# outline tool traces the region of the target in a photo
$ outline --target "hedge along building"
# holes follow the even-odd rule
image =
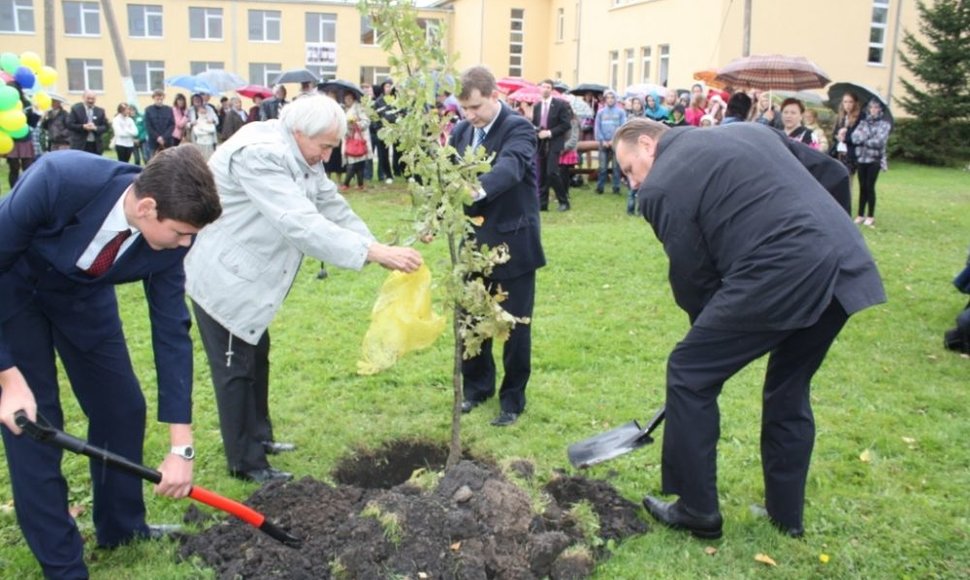
[[[459,55],[458,68],[484,63],[500,76],[521,76],[534,82],[549,77],[569,83],[598,82],[622,90],[630,84],[648,82],[683,88],[691,86],[695,71],[722,66],[744,53],[746,38],[750,54],[779,53],[809,57],[836,81],[846,80],[867,85],[887,96],[899,96],[902,67],[894,52],[904,31],[918,31],[916,0],[817,0],[809,5],[789,0],[440,0],[422,3],[419,15],[431,39]],[[162,85],[165,78],[222,67],[255,84],[269,85],[280,71],[305,67],[323,78],[340,78],[360,83],[377,83],[388,73],[388,56],[379,48],[374,27],[356,10],[356,2],[293,0],[167,0],[160,2],[0,0],[0,50],[18,53],[33,51],[61,75],[53,90],[76,103],[85,89],[94,90],[105,110],[128,98],[129,90],[141,107],[148,106],[153,88],[165,87],[169,103],[173,94],[186,90]],[[120,51],[129,65],[131,84],[126,92],[104,9],[112,6]]]

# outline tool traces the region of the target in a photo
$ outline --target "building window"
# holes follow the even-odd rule
[[[635,53],[634,49],[625,49],[626,73],[626,85],[632,85],[635,81]]]
[[[250,83],[265,86],[271,86],[277,77],[282,73],[281,63],[250,63],[249,68],[249,75]]]
[[[882,64],[885,50],[885,40],[887,25],[889,6],[889,0],[873,0],[872,21],[871,23],[868,53],[868,64]]]
[[[666,87],[669,79],[669,71],[670,49],[669,45],[659,45],[658,50],[659,55],[658,82]]]
[[[337,15],[333,13],[307,13],[305,21],[306,25],[306,42],[336,42],[336,27]]]
[[[248,10],[249,30],[249,40],[259,42],[279,42],[281,39],[281,12],[269,10]]]
[[[615,88],[617,85],[619,74],[619,51],[609,51],[609,83],[610,87]]]
[[[102,59],[67,59],[68,85],[68,90],[72,92],[81,92],[89,90],[99,92],[104,90],[103,68]]]
[[[523,72],[524,36],[524,9],[511,9],[510,18],[509,70],[508,74],[511,76],[521,77]]]
[[[564,39],[565,21],[564,8],[557,8],[557,14],[556,35],[557,41],[562,42]]]
[[[361,16],[360,23],[360,44],[366,46],[378,46],[379,35],[378,31],[374,28],[370,18],[367,16]]]
[[[440,20],[435,19],[418,18],[418,24],[421,29],[425,31],[426,40],[430,44],[437,44],[441,42],[440,27]]]
[[[7,33],[31,33],[35,32],[34,23],[34,13],[32,0],[0,0],[0,32]]]
[[[164,61],[129,60],[129,62],[133,81],[136,92],[141,93],[150,93],[155,89],[162,89],[164,84]]]
[[[161,6],[155,5],[128,4],[127,8],[128,20],[128,33],[130,37],[137,38],[161,38],[163,35],[163,11]]]
[[[220,61],[190,61],[190,74],[195,75],[209,70],[218,69],[224,70],[224,62]]]
[[[199,8],[189,7],[189,27],[190,39],[197,40],[222,40],[223,36],[223,17],[221,8]]]
[[[641,82],[645,83],[650,82],[651,76],[650,76],[652,68],[652,51],[651,47],[641,47]]]
[[[369,84],[373,86],[382,84],[383,80],[390,76],[390,67],[372,67],[366,66],[360,68],[360,78],[359,80],[361,85]]]
[[[65,1],[63,4],[65,34],[69,35],[92,36],[100,36],[100,13],[98,4],[95,2],[85,2]]]

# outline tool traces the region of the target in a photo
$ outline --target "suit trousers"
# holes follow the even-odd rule
[[[245,472],[267,468],[269,465],[262,442],[274,440],[268,402],[269,380],[269,358],[270,340],[269,331],[264,332],[257,345],[252,345],[233,335],[193,301],[193,309],[209,365],[218,407],[221,433],[229,472]]]
[[[531,323],[515,325],[503,347],[503,361],[504,375],[499,394],[501,410],[518,414],[524,411],[526,404],[525,389],[531,374]],[[478,355],[462,362],[463,392],[465,400],[482,401],[494,395],[496,383],[496,368],[492,353],[493,340],[489,339],[484,342]],[[487,280],[487,286],[491,292],[498,286],[508,293],[508,299],[501,304],[505,310],[517,317],[532,317],[535,294],[535,270],[512,279],[497,281]]]
[[[60,400],[55,351],[60,358],[80,407],[88,418],[87,440],[93,445],[107,449],[137,463],[142,463],[146,413],[145,400],[132,367],[117,311],[107,315],[80,311],[74,324],[112,324],[118,329],[115,334],[92,349],[82,351],[71,342],[71,337],[55,326],[38,304],[32,304],[3,323],[4,335],[17,338],[9,342],[13,357],[35,396],[39,412],[54,428],[63,429],[64,421]],[[83,560],[83,542],[75,522],[68,512],[68,484],[61,471],[62,451],[58,448],[32,440],[27,435],[15,436],[3,426],[2,433],[18,522],[26,540],[47,577],[66,578],[88,578],[87,570]],[[98,546],[113,547],[147,535],[142,481],[136,476],[114,469],[92,459],[90,469],[93,492],[93,519]]]
[[[849,316],[834,299],[816,323],[807,328],[782,331],[751,332],[718,330],[693,326],[668,359],[665,424],[662,465],[663,493],[679,495],[685,505],[698,512],[711,513],[718,511],[716,476],[716,446],[720,435],[718,399],[724,382],[751,362],[770,352],[764,383],[761,428],[761,451],[767,511],[776,521],[787,527],[801,527],[808,470],[814,443],[815,429],[809,394],[811,380]]]
[[[561,151],[550,150],[550,145],[548,140],[540,140],[538,170],[540,207],[547,207],[549,200],[549,187],[553,189],[557,200],[560,205],[569,205],[567,183],[562,178],[558,162]]]

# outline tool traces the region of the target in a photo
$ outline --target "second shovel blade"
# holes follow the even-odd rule
[[[611,459],[652,442],[652,438],[646,436],[643,428],[634,420],[614,429],[573,444],[568,449],[568,456],[571,463],[574,467],[585,467]]]

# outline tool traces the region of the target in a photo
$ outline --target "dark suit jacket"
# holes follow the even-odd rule
[[[104,339],[122,333],[114,285],[140,280],[143,284],[151,327],[159,393],[158,420],[173,423],[191,423],[192,346],[189,334],[190,320],[184,297],[185,274],[181,263],[188,249],[152,250],[140,235],[103,276],[92,279],[77,268],[76,262],[95,236],[114,205],[142,168],[113,161],[83,152],[68,150],[44,154],[25,172],[9,195],[0,201],[0,322],[4,322],[31,302],[46,313],[52,324],[73,344],[83,350],[91,349]],[[0,325],[0,370],[17,365],[7,345],[17,337],[5,336]]]
[[[490,278],[495,280],[510,279],[535,270],[546,264],[540,237],[540,223],[534,158],[536,151],[535,128],[523,117],[514,113],[504,103],[499,114],[483,142],[487,152],[495,155],[490,171],[481,175],[478,179],[488,196],[468,206],[466,214],[485,218],[480,226],[475,227],[476,240],[491,247],[504,243],[509,246],[510,260],[494,269]],[[468,121],[460,121],[451,134],[451,143],[461,154],[471,143],[474,131]]]
[[[71,133],[70,142],[71,149],[83,149],[89,133],[83,126],[88,122],[86,110],[84,103],[77,103],[71,107],[67,123],[68,128]],[[107,132],[108,128],[107,121],[104,110],[96,105],[93,109],[93,121],[96,126],[95,137],[96,150],[98,154],[102,154],[103,148],[102,135]]]
[[[285,106],[289,102],[285,100],[281,101],[274,97],[272,97],[263,101],[260,106],[260,120],[264,121],[266,120],[278,118],[281,107]]]
[[[171,106],[163,104],[159,105],[153,104],[145,108],[144,117],[145,126],[148,140],[152,148],[156,146],[158,137],[162,136],[166,147],[170,147],[174,144],[173,137],[173,133],[176,127],[174,113]]]
[[[862,237],[847,214],[771,129],[752,123],[739,123],[715,128],[678,128],[669,130],[659,142],[653,167],[639,190],[643,213],[662,243],[670,261],[669,279],[677,303],[686,311],[694,325],[721,330],[746,331],[776,331],[812,326],[835,297],[848,314],[886,300],[880,276]]]
[[[547,118],[547,128],[551,131],[552,135],[549,139],[549,152],[558,156],[562,152],[565,141],[571,129],[571,110],[568,102],[554,97],[551,99],[549,112]],[[537,130],[540,128],[541,116],[541,101],[535,105],[533,112],[533,124]]]

